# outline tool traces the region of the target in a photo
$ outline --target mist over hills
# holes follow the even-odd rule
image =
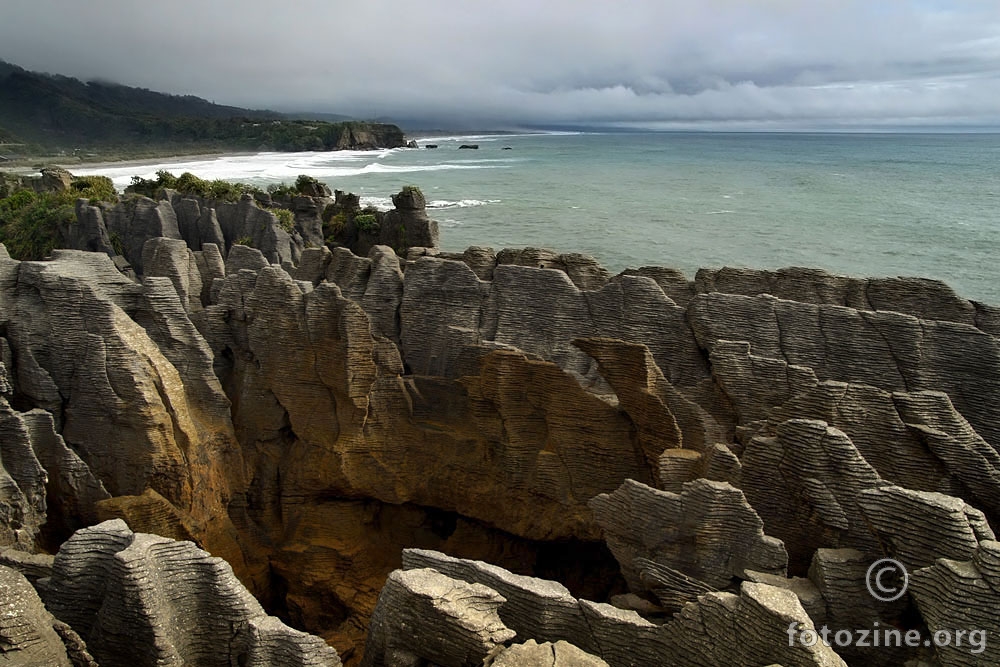
[[[0,143],[7,144],[7,152],[24,154],[119,149],[188,151],[206,149],[251,150],[314,150],[403,145],[402,131],[392,125],[352,120],[348,117],[322,113],[285,113],[220,105],[192,95],[174,95],[102,81],[83,81],[65,76],[32,72],[0,60]]]

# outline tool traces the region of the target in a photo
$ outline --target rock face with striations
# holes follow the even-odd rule
[[[659,626],[642,619],[638,614],[575,598],[556,584],[518,576],[483,563],[450,558],[436,552],[405,552],[404,569],[392,573],[379,601],[363,664],[373,666],[408,664],[384,648],[393,637],[413,654],[436,664],[478,664],[478,657],[488,645],[523,640],[568,644],[585,664],[605,664],[615,667],[675,664],[783,664],[841,666],[845,664],[830,648],[823,645],[788,644],[787,628],[813,626],[794,593],[767,584],[743,583],[739,593],[709,593],[690,603],[670,622]],[[450,620],[443,622],[434,616],[454,609],[453,596],[476,608],[465,616],[469,625]],[[458,638],[460,629],[475,639],[475,657],[456,662],[454,650],[465,644]],[[418,595],[436,597],[432,613],[418,614]],[[449,636],[457,639],[436,647],[432,640]],[[422,582],[428,582],[423,589],[415,589]]]
[[[273,665],[332,666],[341,665],[337,653],[318,638],[299,632],[266,615],[260,606],[235,577],[229,565],[186,542],[179,542],[153,535],[132,533],[120,519],[79,531],[59,549],[44,595],[47,607],[86,642],[88,650],[103,667],[174,664],[223,665]]]
[[[80,635],[101,664],[115,664],[127,641],[142,649],[130,662],[200,660],[210,644],[222,659],[301,664],[329,659],[319,644],[266,617],[232,573],[282,618],[331,642],[349,664],[466,664],[560,655],[560,641],[607,664],[843,664],[885,664],[929,657],[943,664],[968,664],[951,649],[891,654],[789,642],[789,629],[850,628],[855,619],[900,628],[960,628],[973,621],[994,633],[987,611],[997,606],[994,527],[1000,519],[1000,354],[996,310],[961,299],[939,283],[909,279],[848,279],[810,270],[702,272],[691,282],[676,271],[647,267],[612,276],[588,257],[531,249],[438,254],[436,232],[416,191],[402,191],[362,257],[345,248],[305,248],[317,212],[302,201],[291,233],[252,198],[226,205],[164,192],[160,201],[135,199],[113,207],[80,205],[80,250],[57,250],[47,262],[16,262],[0,254],[0,546],[50,552],[76,530],[108,518],[124,520],[81,531],[64,544],[41,599]],[[896,557],[912,569],[913,597],[882,606],[865,594],[865,569],[880,556]],[[106,253],[117,244],[140,278],[131,280]],[[221,561],[168,538],[191,539]],[[190,618],[222,619],[191,627]]]

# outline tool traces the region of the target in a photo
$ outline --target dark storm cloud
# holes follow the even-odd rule
[[[621,3],[571,0],[490,2],[322,1],[279,3],[176,0],[169,4],[108,0],[79,3],[7,0],[0,15],[0,57],[26,68],[108,80],[247,106],[414,118],[473,124],[590,123],[616,122],[663,125],[706,122],[760,124],[996,124],[1000,117],[1000,6],[997,2],[923,1],[872,2],[853,0],[704,0],[699,3],[656,0]]]

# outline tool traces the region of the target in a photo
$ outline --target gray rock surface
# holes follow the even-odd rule
[[[636,592],[648,589],[643,580],[640,558],[671,568],[716,588],[727,587],[735,577],[744,578],[746,569],[784,575],[788,557],[781,542],[764,534],[764,525],[740,490],[726,483],[701,479],[685,484],[680,494],[661,491],[627,479],[615,493],[597,495],[590,503],[596,522],[603,528],[609,548],[615,556],[631,589]]]
[[[281,227],[275,214],[265,209],[261,209],[250,195],[244,195],[238,203],[220,203],[215,208],[219,226],[225,239],[227,250],[233,245],[248,239],[253,248],[259,249],[267,263],[280,264],[287,261],[297,265],[303,248],[300,241],[296,241],[289,233]]]
[[[995,535],[982,512],[968,505],[960,499],[942,494],[914,491],[893,486],[884,486],[863,491],[858,494],[858,504],[886,552],[904,564],[909,571],[932,565],[936,559],[970,560],[982,540],[995,541]]]
[[[674,270],[645,267],[612,277],[589,258],[534,249],[453,253],[406,248],[406,261],[378,244],[363,258],[344,248],[304,248],[305,226],[315,232],[315,200],[278,203],[297,208],[297,228],[289,234],[256,201],[222,204],[165,193],[159,202],[136,198],[115,207],[80,205],[80,242],[102,252],[56,251],[51,262],[14,262],[0,252],[0,397],[0,539],[28,550],[56,544],[77,527],[120,516],[142,532],[189,538],[231,561],[241,577],[303,625],[358,653],[380,587],[405,546],[421,545],[469,556],[469,561],[414,550],[402,557],[408,572],[428,568],[478,589],[515,637],[492,644],[565,641],[611,664],[831,664],[826,651],[786,653],[788,623],[823,622],[844,630],[861,621],[954,628],[991,605],[989,557],[1000,505],[998,310],[964,300],[933,281],[848,279],[809,270],[701,272],[693,282]],[[598,578],[565,554],[576,544],[604,576],[614,563],[595,554],[602,531],[630,586],[645,596],[627,603],[651,617],[576,599],[564,585],[510,574],[470,558],[506,558],[523,572],[555,567],[570,589]],[[929,577],[916,611],[872,604],[864,586],[867,564],[889,554]],[[131,537],[105,561],[160,591],[155,568],[174,568],[166,541]],[[429,609],[413,641],[383,635],[384,661],[416,660],[437,627],[460,627],[464,610],[449,616],[420,596]],[[299,645],[271,619],[241,624],[246,660],[266,662]],[[926,654],[842,652],[851,663],[890,664],[925,658]],[[424,222],[423,206],[412,193],[396,201],[398,216],[382,216],[379,235],[401,216]],[[145,621],[149,651],[182,651],[161,627]],[[146,610],[121,586],[101,598],[141,616]],[[108,259],[101,230],[123,235],[125,258]],[[19,556],[7,558],[40,582],[46,569]],[[378,622],[394,623],[411,609],[398,602]],[[122,275],[127,261],[136,262],[141,283]],[[136,259],[132,242],[146,235],[146,253]],[[401,601],[424,584],[395,591]],[[118,642],[107,632],[94,645]],[[256,249],[232,244],[247,237]]]
[[[1000,648],[993,639],[1000,630],[996,610],[1000,602],[1000,542],[985,540],[978,545],[970,560],[939,558],[931,565],[912,573],[910,592],[931,633],[946,633],[950,640],[947,644],[940,643],[934,647],[937,657],[944,666],[960,665],[964,666],[997,664],[1000,660]]]
[[[0,547],[14,546],[29,551],[34,550],[46,517],[46,485],[48,478],[32,447],[31,430],[19,414],[12,410],[6,400],[0,396]]]
[[[409,190],[405,188],[399,193],[391,197],[395,209],[386,212],[381,222],[379,244],[388,246],[401,251],[411,247],[436,248],[439,244],[439,234],[438,223],[427,216],[424,196],[417,190]]]
[[[214,243],[203,243],[200,250],[194,250],[195,262],[198,270],[202,286],[200,297],[202,307],[211,304],[211,290],[214,280],[224,278],[225,274],[225,264],[220,251],[220,246]]]
[[[515,632],[506,627],[497,614],[497,608],[506,600],[494,590],[480,584],[470,584],[450,578],[431,569],[395,570],[387,580],[374,613],[364,658],[361,664],[365,667],[378,667],[414,663],[420,659],[446,667],[463,667],[482,663],[496,648],[514,638]]]
[[[143,263],[143,247],[148,240],[163,237],[170,239],[182,239],[174,210],[168,201],[155,201],[146,197],[135,197],[126,200],[112,208],[104,210],[104,219],[110,239],[119,239],[124,252],[122,253],[137,273],[142,274],[144,270]]]
[[[431,617],[454,609],[443,601],[438,610],[421,613],[420,593],[413,592],[423,581],[435,596],[442,591],[466,591],[465,600],[479,602],[479,611],[468,614],[477,632],[508,619],[539,644],[569,641],[567,634],[589,647],[586,652],[614,667],[623,666],[747,664],[844,665],[832,650],[820,643],[814,646],[788,642],[788,628],[810,629],[814,627],[793,591],[761,583],[743,583],[739,594],[710,592],[684,606],[679,614],[662,626],[649,622],[633,612],[598,603],[574,599],[557,584],[515,575],[488,564],[445,556],[432,551],[406,550],[403,564],[414,569],[393,572],[379,602],[364,664],[381,665],[394,658],[404,665],[418,656],[435,664],[463,664],[454,660],[455,648],[431,644],[455,633],[452,618],[436,626],[438,634],[427,631]],[[491,613],[498,608],[499,617],[487,623],[479,620],[482,608]],[[509,599],[497,592],[494,585],[510,594]],[[542,652],[542,659],[549,660],[552,654]],[[396,640],[397,652],[389,647]]]
[[[33,587],[21,574],[7,567],[0,566],[0,660],[0,664],[29,666],[72,667],[73,663],[67,653],[67,649],[54,626],[57,622],[45,608]]]
[[[184,241],[164,238],[154,238],[145,243],[142,253],[142,262],[145,277],[164,277],[169,278],[185,310],[190,313],[201,309],[202,284],[201,273],[194,253]]]
[[[595,657],[564,641],[537,643],[532,639],[527,642],[510,646],[498,654],[487,664],[493,667],[607,667],[607,663],[599,658]]]
[[[817,627],[824,625],[832,632],[861,630],[890,629],[900,625],[909,602],[906,596],[890,601],[875,600],[869,589],[868,571],[878,557],[853,549],[817,549],[809,570],[809,580],[821,597],[817,601],[809,590],[810,605],[805,602],[800,591],[796,591]],[[866,646],[849,645],[835,647],[838,653],[852,664],[897,665],[906,662],[912,651],[902,646]],[[885,579],[884,584],[889,587],[895,583]]]
[[[226,562],[212,557],[189,542],[178,542],[153,535],[134,533],[119,519],[79,531],[60,547],[45,595],[46,606],[85,640],[89,650],[103,667],[175,664],[221,665],[340,665],[336,652],[318,638],[296,631],[267,616],[256,600],[241,585]]]
[[[948,286],[941,281],[914,277],[880,278],[855,278],[831,274],[819,269],[792,267],[774,271],[728,267],[720,269],[702,269],[697,272],[694,283],[695,290],[699,293],[719,292],[749,296],[769,294],[778,298],[806,303],[845,306],[859,310],[890,311],[911,315],[920,319],[947,321],[978,326],[992,335],[997,333],[982,305],[962,299]]]
[[[556,582],[514,574],[497,566],[473,560],[454,558],[435,551],[408,549],[403,552],[403,568],[407,570],[425,568],[432,569],[451,578],[473,584],[481,584],[499,593],[505,600],[498,610],[499,617],[507,627],[516,632],[519,639],[531,639],[543,642],[564,640],[591,653],[596,649],[589,628],[578,602],[563,585]]]
[[[748,444],[741,460],[742,468],[740,486],[750,504],[763,520],[764,530],[784,542],[793,571],[804,572],[816,547],[852,547],[874,552],[876,544],[857,504],[859,493],[883,483],[878,474],[859,453],[843,432],[816,420],[789,420],[778,426],[775,437],[756,437]]]
[[[753,354],[811,368],[819,380],[831,379],[870,385],[888,391],[943,391],[978,433],[995,448],[1000,444],[1000,405],[983,397],[994,395],[1000,387],[1000,349],[995,338],[970,325],[943,321],[920,320],[910,316],[887,311],[871,312],[837,306],[808,304],[781,300],[769,295],[750,297],[728,294],[712,293],[697,295],[689,309],[691,324],[701,345],[712,353],[719,341],[748,341]]]
[[[605,286],[611,277],[608,271],[592,257],[578,253],[558,254],[549,250],[534,248],[524,248],[522,249],[505,249],[496,256],[496,265],[514,265],[537,268],[555,269],[564,272],[571,281],[581,290],[598,290]]]

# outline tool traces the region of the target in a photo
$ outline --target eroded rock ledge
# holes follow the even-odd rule
[[[887,627],[1000,631],[988,610],[1000,605],[995,534],[1000,504],[1000,355],[996,308],[961,299],[941,283],[918,279],[850,279],[805,269],[701,271],[693,281],[670,269],[644,268],[612,276],[589,257],[532,249],[445,253],[436,248],[371,245],[366,255],[298,243],[309,206],[283,242],[275,218],[247,200],[229,211],[167,193],[118,213],[80,203],[80,232],[122,229],[126,263],[99,252],[58,250],[45,262],[16,262],[0,250],[0,545],[0,563],[21,570],[40,592],[4,569],[3,576],[24,606],[23,634],[0,628],[7,646],[40,646],[53,661],[145,664],[200,655],[206,645],[257,664],[329,664],[337,658],[319,641],[271,619],[235,578],[286,623],[325,638],[348,664],[596,664],[896,664],[920,658],[948,665],[998,662],[995,641],[974,654],[955,647],[883,650],[789,643],[788,629]],[[866,567],[883,555],[896,558],[911,571],[912,597],[880,604],[865,591]],[[417,201],[402,198],[394,221],[424,225]],[[257,249],[233,242],[254,224]],[[60,549],[50,577],[42,554]]]

